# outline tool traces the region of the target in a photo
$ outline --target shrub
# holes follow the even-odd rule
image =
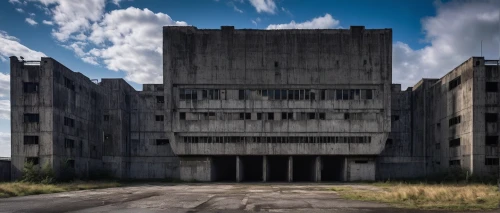
[[[23,171],[23,175],[21,180],[22,182],[35,183],[46,183],[44,184],[53,183],[54,181],[54,174],[51,166],[49,162],[45,163],[41,169],[37,166],[35,165],[31,162],[27,162],[24,164]]]

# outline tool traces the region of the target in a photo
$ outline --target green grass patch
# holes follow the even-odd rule
[[[95,181],[88,182],[77,181],[69,183],[53,184],[30,183],[24,182],[20,182],[0,183],[0,198],[20,196],[34,195],[39,194],[45,194],[63,192],[71,191],[84,190],[105,188],[116,187],[120,186],[121,184],[114,182],[103,182]]]
[[[332,188],[331,190],[339,193],[342,198],[354,200],[367,201],[373,201],[387,203],[396,207],[420,209],[447,210],[458,210],[462,211],[469,210],[488,210],[500,208],[500,193],[497,186],[485,184],[428,184],[388,183],[375,183],[370,185],[380,190],[371,190],[362,188],[346,186]]]

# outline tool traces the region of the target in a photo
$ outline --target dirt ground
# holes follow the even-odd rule
[[[379,213],[402,212],[432,212],[426,211],[395,209],[383,204],[367,202],[344,200],[340,198],[336,192],[328,189],[339,185],[319,184],[265,184],[261,183],[247,184],[203,184],[144,184],[114,188],[70,192],[0,199],[0,212],[79,212],[83,213],[92,212],[161,212],[184,213],[207,212],[235,213],[252,211],[257,212],[302,212],[306,213],[347,212],[362,212]],[[371,186],[356,185],[356,187],[369,187]],[[378,190],[373,190],[375,194]]]

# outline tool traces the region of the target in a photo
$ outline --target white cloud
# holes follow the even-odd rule
[[[10,120],[10,100],[0,100],[0,119]]]
[[[33,26],[38,24],[36,21],[31,18],[26,18],[25,21],[29,24]]]
[[[37,16],[35,15],[37,14],[33,13],[28,14],[31,16]]]
[[[422,20],[422,26],[425,33],[425,41],[428,42],[426,46],[420,49],[413,49],[405,43],[401,42],[395,42],[393,46],[393,83],[401,83],[403,87],[412,86],[422,78],[439,78],[472,56],[481,56],[481,40],[483,40],[483,54],[486,59],[499,59],[500,55],[500,1],[490,0],[492,1],[459,1],[442,4],[437,5],[437,14],[433,17],[428,17]]]
[[[0,132],[0,157],[10,157],[11,155],[11,134],[6,132]]]
[[[20,13],[24,13],[24,10],[21,8],[16,8],[16,12],[17,11]]]
[[[43,20],[42,23],[46,25],[54,25],[52,21]]]
[[[276,5],[274,1],[275,0],[249,0],[250,4],[254,7],[255,7],[256,11],[259,13],[263,12],[273,14],[276,12]]]
[[[242,13],[244,12],[235,5],[233,5],[233,9],[237,12]]]
[[[10,97],[10,76],[9,74],[5,74],[0,72],[0,98],[3,98]]]
[[[20,40],[15,37],[9,35],[5,32],[4,31],[0,31],[0,61],[2,61],[6,62],[8,57],[13,56],[22,56],[27,60],[40,60],[41,57],[45,57],[46,55],[44,53],[32,50],[27,47],[23,45],[19,42]]]
[[[258,16],[256,19],[250,21],[253,23],[253,24],[257,26],[258,24],[261,20]]]
[[[18,3],[16,4],[23,4],[18,0],[9,0],[9,3],[14,4]]]
[[[321,17],[317,17],[311,20],[300,23],[296,23],[295,21],[291,21],[290,23],[286,24],[272,24],[267,27],[268,30],[283,29],[318,29],[333,28],[338,27],[340,22],[332,17],[330,14],[325,14],[325,15]]]

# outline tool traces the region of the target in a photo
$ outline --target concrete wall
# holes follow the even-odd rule
[[[212,161],[210,157],[180,157],[180,179],[184,181],[212,181],[212,170],[211,172],[212,165]]]

